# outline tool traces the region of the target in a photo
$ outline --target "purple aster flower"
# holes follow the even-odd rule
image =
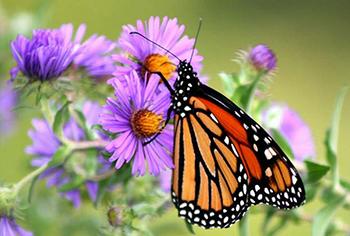
[[[73,63],[78,67],[85,68],[90,76],[97,77],[110,76],[114,70],[114,62],[109,54],[114,50],[116,44],[106,39],[105,36],[92,35],[89,39],[82,43],[86,28],[84,24],[79,26],[74,36],[73,24],[65,24],[57,29],[38,29],[33,31],[32,39],[29,39],[22,35],[18,35],[16,39],[11,44],[11,48],[13,56],[18,65],[10,71],[11,77],[13,80],[19,71],[29,78],[44,81],[59,77]]]
[[[294,156],[296,160],[302,161],[307,158],[315,158],[315,148],[313,139],[312,134],[310,129],[307,125],[296,112],[285,105],[278,104],[274,104],[267,108],[263,113],[263,123],[269,128],[273,128],[279,130],[282,135],[288,142],[292,150]]]
[[[80,67],[85,68],[90,76],[94,77],[98,77],[111,76],[115,69],[114,61],[112,58],[111,54],[116,47],[116,43],[109,40],[104,36],[99,36],[96,34],[94,34],[81,44],[80,49],[78,53],[74,59],[74,64]],[[86,29],[85,25],[81,25],[78,30],[80,34],[84,34]]]
[[[251,49],[248,54],[248,59],[251,64],[255,67],[255,69],[259,71],[272,72],[276,67],[277,60],[275,55],[272,50],[265,45],[263,44],[259,44],[252,48]]]
[[[9,84],[2,86],[0,88],[0,136],[3,136],[9,133],[12,129],[14,125],[15,119],[13,110],[17,102],[17,96],[15,92]]]
[[[32,38],[29,39],[22,35],[18,35],[16,39],[10,43],[13,56],[17,63],[17,67],[11,70],[12,79],[14,79],[17,75],[16,71],[20,71],[27,77],[35,80],[46,81],[60,76],[69,66],[72,62],[78,48],[71,40],[72,36],[72,30],[71,25],[63,25],[58,29],[38,29],[33,31]],[[80,35],[78,33],[75,40],[79,40]]]
[[[172,84],[176,77],[176,66],[179,62],[176,58],[159,47],[136,35],[130,35],[130,32],[136,31],[144,35],[144,36],[157,43],[169,50],[179,58],[183,60],[190,59],[194,43],[194,39],[190,39],[186,36],[182,36],[185,29],[185,25],[178,25],[177,18],[169,19],[165,16],[162,21],[157,17],[152,17],[143,24],[141,20],[137,21],[136,26],[130,25],[123,26],[123,30],[118,43],[123,53],[114,56],[115,60],[123,66],[116,67],[115,78],[120,80],[124,78],[124,75],[128,75],[131,71],[136,70],[141,78],[145,78],[147,67],[147,71],[156,71],[161,72]],[[196,48],[191,62],[195,71],[200,72],[202,57],[197,54]]]
[[[30,236],[34,235],[30,232],[25,230],[19,226],[16,222],[14,218],[6,216],[7,215],[0,215],[0,236]]]
[[[52,157],[61,145],[61,143],[54,133],[46,120],[38,119],[34,119],[32,121],[34,129],[29,131],[29,135],[33,141],[32,145],[26,148],[26,152],[31,155],[35,156],[32,160],[32,166],[41,166],[51,160]],[[69,182],[75,173],[68,164],[62,166],[50,168],[41,175],[41,178],[47,178],[47,187],[55,186],[59,187]],[[74,141],[81,141],[86,139],[85,135],[82,129],[75,120],[71,119],[65,124],[63,132],[66,139]],[[86,117],[87,125],[91,126],[95,124],[102,109],[97,103],[91,102],[85,102],[82,109],[83,114]],[[74,189],[63,193],[66,198],[71,201],[75,207],[79,207],[81,200],[79,189]],[[91,181],[86,181],[85,185],[90,198],[94,202],[96,199],[98,188],[98,183]],[[103,173],[109,169],[109,164],[102,156],[97,156],[100,166],[99,173]],[[74,160],[74,156],[68,158]],[[78,159],[78,164],[82,161]]]
[[[159,132],[166,117],[170,98],[168,90],[155,93],[159,83],[158,79],[149,80],[147,84],[139,78],[138,74],[135,71],[125,78],[126,86],[118,80],[114,80],[115,95],[116,99],[112,98],[108,98],[104,107],[104,111],[101,116],[100,122],[104,129],[112,133],[119,134],[116,138],[107,145],[106,150],[112,154],[109,160],[111,162],[115,162],[115,168],[118,169],[133,159],[132,170],[132,175],[144,175],[146,170],[146,161],[147,163],[149,172],[154,175],[158,175],[162,169],[173,168],[173,163],[171,157],[173,142],[173,129],[172,125],[168,124],[158,137],[145,146],[143,143],[150,139]]]

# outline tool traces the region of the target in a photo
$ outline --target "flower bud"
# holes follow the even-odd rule
[[[277,60],[275,55],[272,50],[265,45],[263,44],[258,44],[249,51],[248,56],[248,60],[251,65],[258,71],[268,72],[267,73],[271,72],[276,68],[276,64]]]
[[[119,208],[115,206],[111,206],[107,213],[108,221],[111,226],[116,227],[120,226],[122,222],[122,210]]]

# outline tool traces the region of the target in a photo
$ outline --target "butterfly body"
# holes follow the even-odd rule
[[[223,95],[200,82],[190,63],[181,60],[177,68],[178,77],[175,83],[172,95],[172,109],[175,113],[174,124],[175,129],[174,144],[174,162],[175,166],[172,179],[172,199],[179,212],[179,216],[186,219],[190,223],[199,225],[205,228],[221,228],[228,227],[241,219],[251,205],[262,203],[268,204],[282,209],[290,209],[301,205],[305,199],[305,191],[300,177],[292,164],[266,131],[241,109]]]

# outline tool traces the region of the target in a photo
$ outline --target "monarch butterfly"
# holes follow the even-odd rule
[[[130,32],[140,36],[160,47],[178,59],[177,72],[178,76],[173,89],[164,76],[159,72],[151,72],[159,75],[171,94],[172,102],[169,108],[166,124],[170,120],[170,115],[174,110],[174,147],[173,158],[175,166],[172,177],[172,200],[178,210],[178,215],[191,223],[207,228],[227,228],[242,218],[250,206],[262,203],[282,209],[290,209],[301,206],[305,201],[305,190],[301,179],[296,169],[282,150],[267,132],[247,114],[230,100],[217,91],[201,83],[191,65],[190,61],[182,60],[168,50],[137,32]]]

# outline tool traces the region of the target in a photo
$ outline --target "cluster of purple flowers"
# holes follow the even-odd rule
[[[62,143],[54,133],[47,121],[42,119],[33,119],[32,123],[34,128],[29,131],[29,135],[33,141],[32,145],[26,148],[27,153],[34,156],[32,163],[33,166],[39,167],[49,162],[60,147]],[[41,178],[47,178],[47,187],[54,186],[60,187],[69,182],[77,175],[86,175],[89,173],[82,173],[83,167],[81,166],[75,166],[75,169],[70,166],[68,162],[61,166],[48,168],[41,176]],[[64,125],[63,130],[64,138],[71,141],[82,141],[87,140],[87,136],[84,132],[83,128],[72,118]],[[86,119],[86,122],[89,128],[97,123],[99,114],[101,113],[101,108],[97,103],[88,101],[83,104],[82,111]],[[75,207],[79,207],[81,200],[79,189],[73,189],[62,193],[66,198],[72,202]],[[96,201],[98,189],[98,183],[87,179],[84,183],[91,201]],[[108,170],[110,165],[103,157],[97,155],[99,167],[96,174],[102,173]],[[70,159],[78,165],[82,165],[82,161],[76,153],[72,153]],[[105,138],[102,134],[98,134],[94,134],[100,138]],[[86,160],[87,156],[82,159]],[[82,176],[87,178],[90,176]]]
[[[34,30],[31,39],[20,35],[11,43],[12,54],[18,65],[11,70],[11,76],[14,80],[20,72],[30,80],[47,81],[61,76],[70,68],[83,68],[91,78],[109,77],[108,83],[114,88],[114,97],[108,97],[103,108],[94,102],[85,102],[81,109],[89,127],[98,123],[113,136],[106,148],[110,155],[108,162],[96,153],[99,168],[95,171],[102,174],[109,169],[112,162],[117,170],[127,163],[132,163],[132,175],[143,175],[148,172],[152,175],[160,175],[160,184],[164,191],[170,191],[171,170],[174,166],[172,159],[173,145],[173,126],[169,124],[164,127],[168,109],[171,101],[170,93],[154,72],[161,72],[171,85],[177,76],[176,66],[179,60],[166,51],[137,35],[131,35],[130,32],[136,31],[166,48],[183,60],[190,59],[195,41],[183,35],[186,26],[178,24],[177,19],[151,17],[147,22],[137,21],[135,26],[125,25],[118,42],[109,41],[105,36],[93,35],[83,42],[86,26],[81,24],[74,35],[73,24],[62,25],[59,29],[46,29]],[[283,107],[280,119],[274,123],[291,145],[295,157],[299,160],[315,155],[310,130],[295,112]],[[32,165],[38,167],[48,163],[63,143],[55,134],[47,121],[42,119],[33,119],[33,128],[28,132],[33,142],[25,151],[33,156]],[[61,187],[67,184],[77,175],[83,175],[83,183],[92,201],[96,201],[99,184],[89,179],[88,173],[82,173],[79,167],[80,159],[72,165],[66,164],[56,167],[50,167],[40,176],[47,179],[47,185]],[[266,45],[257,45],[247,53],[247,60],[257,71],[270,72],[276,68],[276,56]],[[63,127],[64,139],[76,142],[88,140],[86,132],[75,119],[71,118]],[[0,235],[32,235],[19,227],[12,218],[0,215]],[[61,193],[77,207],[81,204],[81,188],[74,188]],[[0,109],[9,109],[15,100],[9,92],[0,89]],[[195,71],[200,72],[202,59],[195,48],[191,62]],[[2,110],[0,110],[0,125],[11,121],[12,117],[4,116]],[[269,118],[273,107],[264,113],[264,122],[269,128]],[[108,139],[105,135],[95,132],[95,138]],[[119,54],[112,55],[117,46],[120,50]],[[74,162],[76,153],[74,150],[70,157]],[[143,144],[157,136],[154,140],[146,145]],[[200,76],[201,81],[205,82],[206,78]],[[0,132],[4,127],[0,126]]]
[[[18,35],[16,39],[11,44],[11,48],[13,56],[18,65],[11,70],[11,76],[14,80],[17,76],[19,71],[25,76],[32,80],[37,80],[44,81],[59,77],[72,65],[78,67],[84,68],[88,73],[92,77],[110,76],[114,70],[114,63],[109,54],[112,53],[117,44],[109,40],[104,36],[93,35],[86,41],[82,42],[85,33],[86,25],[80,25],[74,36],[73,24],[66,24],[57,29],[38,29],[33,31],[31,40],[22,35]]]
[[[181,59],[189,59],[193,50],[194,40],[182,35],[185,29],[185,25],[179,25],[176,18],[172,19],[155,17],[151,17],[147,22],[137,21],[136,26],[128,25],[123,27],[123,31],[118,42],[122,53],[113,56],[120,66],[117,66],[113,78],[108,81],[115,88],[115,98],[108,98],[101,117],[100,122],[105,130],[119,135],[107,147],[107,151],[111,153],[110,161],[115,163],[117,170],[132,160],[132,174],[137,175],[145,175],[147,166],[150,174],[157,175],[163,171],[173,168],[172,156],[173,144],[173,127],[169,124],[162,130],[170,103],[170,93],[160,81],[158,75],[154,75],[150,72],[161,72],[165,77],[172,84],[177,76],[176,67],[178,60],[164,50],[136,35],[131,35],[130,32],[136,31],[170,50]],[[201,68],[202,57],[197,54],[195,49],[192,60],[193,66],[198,72]],[[147,145],[142,145],[153,137],[161,132],[157,138]],[[167,177],[166,181],[171,182]]]

